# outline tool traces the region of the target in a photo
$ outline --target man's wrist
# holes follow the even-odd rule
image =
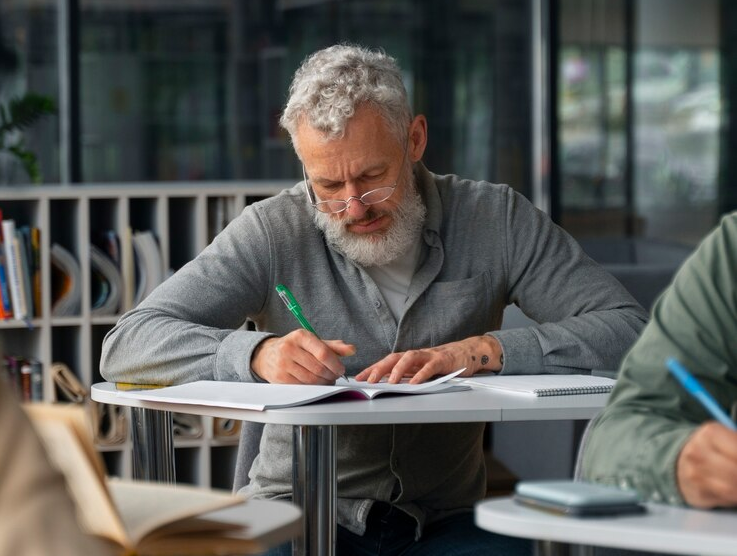
[[[254,348],[249,366],[251,373],[256,379],[257,382],[269,382],[267,378],[262,374],[263,370],[261,367],[261,358],[263,350],[271,340],[275,339],[274,335],[265,338]]]
[[[488,335],[478,337],[478,342],[473,349],[471,356],[471,364],[473,372],[488,371],[499,372],[503,366],[503,354],[501,346],[496,338]]]

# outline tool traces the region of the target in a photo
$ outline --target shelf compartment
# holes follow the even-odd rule
[[[215,446],[211,447],[210,484],[211,488],[217,488],[229,490],[233,488],[237,455],[237,445],[232,446]]]
[[[169,244],[169,267],[175,271],[194,258],[197,254],[200,246],[197,240],[198,219],[197,214],[197,197],[174,197],[169,199],[169,226],[168,230]]]

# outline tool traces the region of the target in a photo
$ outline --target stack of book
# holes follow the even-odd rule
[[[5,380],[17,394],[18,398],[25,402],[43,401],[43,371],[41,362],[33,358],[26,358],[16,355],[3,355],[3,366],[0,372],[0,380]]]
[[[132,231],[128,229],[123,239],[126,245],[122,246],[117,234],[112,229],[95,233],[89,246],[90,264],[90,311],[92,316],[111,316],[136,305],[166,278],[162,254],[154,233],[150,231]],[[32,319],[41,317],[40,232],[38,228],[25,225],[17,227],[15,219],[4,219],[0,209],[0,320],[15,319],[25,322],[30,328]],[[59,243],[53,243],[50,250],[51,272],[51,315],[57,317],[80,316],[82,305],[81,267],[73,252]],[[124,253],[128,253],[130,260],[123,262]]]
[[[30,324],[31,319],[40,316],[41,282],[40,277],[40,232],[38,228],[27,226],[16,227],[14,219],[3,219],[0,210],[0,240],[2,244],[0,248],[0,318],[5,319],[16,319],[24,321]]]

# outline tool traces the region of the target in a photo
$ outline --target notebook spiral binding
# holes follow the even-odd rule
[[[591,394],[608,393],[612,390],[611,386],[583,386],[579,387],[553,388],[546,388],[534,389],[533,392],[536,396],[542,397],[547,396],[570,395],[579,394]]]

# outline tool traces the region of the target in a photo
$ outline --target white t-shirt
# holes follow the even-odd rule
[[[381,292],[397,323],[403,314],[408,295],[409,288],[421,251],[421,240],[419,236],[405,255],[386,265],[368,267],[364,269],[374,281]]]

